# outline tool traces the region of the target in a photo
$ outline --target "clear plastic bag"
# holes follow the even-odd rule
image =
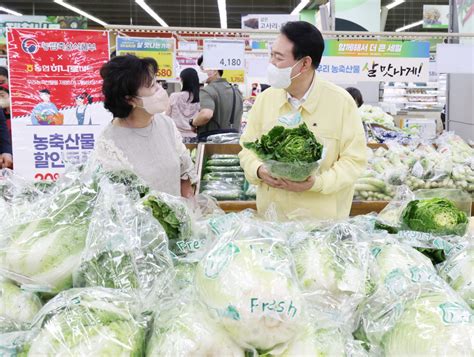
[[[451,248],[447,253],[447,258],[445,262],[437,266],[439,274],[466,302],[474,310],[474,246],[472,242],[467,241],[460,244],[459,243],[455,249]]]
[[[370,343],[381,347],[384,356],[470,356],[472,352],[470,337],[474,331],[472,312],[462,300],[437,274],[430,260],[414,249],[391,239],[374,242],[372,246],[373,264],[371,268],[371,282],[373,286],[373,293],[368,296],[361,307],[361,328],[356,335],[363,335]]]
[[[146,356],[152,357],[157,356],[171,356],[176,357],[199,356],[218,356],[241,357],[245,357],[245,351],[228,336],[225,330],[210,318],[206,310],[194,300],[193,295],[189,290],[184,290],[161,303],[158,310],[155,315],[154,323],[147,346]]]
[[[23,352],[30,356],[89,356],[93,355],[104,356],[139,356],[144,352],[147,321],[139,315],[136,310],[135,302],[130,296],[117,290],[100,288],[89,288],[85,289],[72,289],[62,292],[47,303],[39,313],[35,321],[33,330],[37,331],[37,335],[23,347]]]
[[[169,242],[169,248],[175,255],[181,255],[185,253],[179,248],[179,244],[184,244],[193,238],[194,216],[189,204],[185,199],[158,192],[152,192],[142,200],[143,206],[148,207],[155,218],[160,223],[167,235]]]
[[[166,234],[161,226],[143,206],[132,201],[127,194],[128,188],[121,184],[112,184],[106,178],[100,182],[101,189],[91,219],[86,245],[81,257],[81,262],[74,274],[74,287],[102,287],[126,290],[140,298],[157,299],[169,283],[172,278],[171,270],[173,266],[171,255],[169,254]]]
[[[0,333],[2,333],[27,329],[42,306],[42,303],[39,297],[35,294],[31,292],[23,290],[12,281],[4,278],[0,277]]]
[[[95,182],[85,179],[80,172],[71,172],[56,185],[54,190],[49,194],[31,204],[29,208],[34,214],[30,216],[18,217],[13,225],[7,225],[0,227],[0,271],[2,275],[16,281],[31,290],[54,294],[72,286],[72,274],[79,262],[81,253],[85,245],[89,224],[97,194],[97,186]]]
[[[299,288],[290,251],[286,246],[284,236],[267,225],[263,222],[241,219],[237,228],[223,233],[212,245],[204,258],[199,262],[194,281],[199,301],[203,304],[216,320],[241,347],[268,350],[279,344],[288,342],[297,334],[304,322],[304,301],[302,293]]]
[[[369,254],[368,235],[358,227],[347,223],[338,223],[320,231],[307,234],[303,233],[297,233],[293,235],[291,245],[300,284],[311,306],[318,309],[320,320],[323,316],[348,326],[355,325],[355,310],[367,293],[368,265]]]

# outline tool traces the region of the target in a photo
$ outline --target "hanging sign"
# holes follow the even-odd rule
[[[284,24],[291,21],[299,21],[299,15],[279,14],[267,14],[269,15],[261,14],[250,14],[252,15],[241,16],[241,29],[268,30],[272,30],[279,31]]]
[[[237,40],[204,40],[203,61],[203,69],[224,70],[236,70],[243,69],[245,65],[244,61],[245,55],[245,41]]]
[[[11,102],[13,155],[15,159],[15,170],[19,175],[31,180],[54,180],[64,171],[65,161],[75,164],[84,163],[93,150],[97,137],[112,118],[111,114],[104,109],[102,95],[102,81],[99,70],[109,60],[109,50],[108,33],[104,31],[23,29],[8,29],[7,34]]]
[[[325,40],[325,49],[321,63],[317,70],[318,74],[322,77],[336,82],[381,81],[425,82],[429,80],[430,43],[413,41],[376,41],[354,40]]]
[[[117,55],[122,55],[131,54],[141,58],[148,57],[154,58],[157,61],[159,69],[157,74],[158,78],[164,80],[173,79],[176,77],[175,72],[175,39],[171,38],[147,38],[125,37],[118,36],[116,40],[116,47]]]

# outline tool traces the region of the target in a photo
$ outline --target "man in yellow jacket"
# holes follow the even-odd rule
[[[341,219],[349,216],[354,190],[354,183],[364,170],[367,162],[367,150],[363,126],[354,100],[345,90],[327,81],[317,78],[316,70],[320,62],[324,48],[324,40],[317,28],[306,22],[288,22],[283,28],[272,47],[271,61],[268,67],[268,81],[272,87],[259,95],[249,115],[246,129],[241,138],[241,144],[254,141],[269,131],[275,126],[295,127],[305,122],[326,150],[326,155],[318,172],[303,182],[294,182],[272,177],[262,161],[250,150],[243,148],[239,156],[248,182],[258,185],[257,198],[257,208],[260,213],[264,213],[274,204],[280,218],[287,219],[297,212],[316,219]]]

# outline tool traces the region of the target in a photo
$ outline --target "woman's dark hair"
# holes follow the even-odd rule
[[[358,107],[361,107],[364,103],[362,93],[357,88],[351,87],[347,87],[346,90],[354,99]]]
[[[139,58],[133,55],[116,56],[101,67],[100,74],[103,80],[102,91],[104,95],[104,107],[110,111],[116,118],[127,118],[134,107],[127,102],[138,94],[138,90],[142,87],[151,87],[156,78],[156,74],[158,70],[158,64],[153,58]]]
[[[76,95],[76,99],[80,99],[82,100],[86,99],[88,104],[91,104],[93,101],[93,97],[86,92],[85,92],[81,94],[77,96]]]
[[[8,78],[9,77],[7,68],[3,67],[0,67],[0,76],[4,76]]]
[[[192,68],[186,68],[180,73],[180,77],[182,81],[182,91],[190,94],[189,98],[192,99],[191,103],[199,103],[199,95],[200,87],[199,78],[196,70]]]
[[[197,62],[198,66],[201,66],[203,62],[203,55],[202,55],[198,58]],[[219,70],[217,71],[222,78],[224,72],[223,70]]]
[[[318,67],[321,61],[325,46],[323,37],[319,30],[313,25],[305,21],[296,21],[292,22],[287,22],[281,29],[281,33],[293,43],[293,55],[296,60],[299,60],[307,56],[311,57],[312,61],[312,65],[315,70]]]

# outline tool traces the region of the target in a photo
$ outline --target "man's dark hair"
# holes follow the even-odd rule
[[[110,111],[116,118],[127,118],[134,107],[128,101],[138,95],[138,90],[142,87],[151,87],[156,78],[156,74],[158,70],[158,64],[153,58],[139,58],[133,55],[116,56],[101,67],[100,74],[103,80],[102,91],[104,95],[104,107]]]
[[[364,103],[362,93],[357,88],[351,87],[347,87],[346,90],[354,99],[358,107],[361,107]]]
[[[3,67],[0,67],[0,76],[4,76],[8,78],[9,77],[7,68]]]
[[[202,55],[198,58],[197,62],[198,66],[201,66],[203,62],[203,55]],[[219,75],[222,77],[224,72],[223,70],[218,70]]]
[[[44,93],[50,95],[51,95],[50,91],[47,89],[43,89],[38,92],[40,93]]]
[[[312,61],[312,65],[315,69],[319,66],[324,50],[324,40],[320,31],[313,25],[304,21],[287,22],[281,29],[281,33],[293,43],[293,55],[296,60],[299,60],[307,56],[311,57]]]

